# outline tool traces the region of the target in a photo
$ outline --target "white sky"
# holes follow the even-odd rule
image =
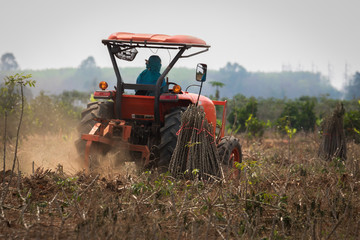
[[[0,55],[9,52],[14,53],[17,61],[22,69],[36,69],[70,67],[77,67],[87,56],[93,56],[100,67],[110,67],[111,63],[105,46],[101,44],[101,40],[108,37],[112,32],[158,33],[173,35],[182,34],[195,36],[203,39],[212,46],[209,52],[193,58],[181,60],[176,66],[195,67],[197,62],[206,62],[210,69],[218,69],[225,66],[226,62],[237,62],[250,71],[281,71],[283,65],[291,65],[292,70],[320,71],[327,76],[331,67],[330,78],[334,86],[340,88],[344,80],[345,67],[347,63],[349,75],[360,70],[360,61],[359,0],[224,0],[220,1],[194,0],[173,1],[169,0],[139,0],[135,1],[113,0],[64,0],[60,1],[44,0],[0,0]],[[136,65],[143,66],[146,53],[137,57]],[[169,60],[168,53],[162,53],[163,65]]]

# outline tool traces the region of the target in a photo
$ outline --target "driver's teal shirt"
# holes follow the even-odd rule
[[[161,61],[159,57],[157,56],[151,56],[146,67],[148,68],[141,72],[136,81],[137,84],[149,84],[156,85],[157,79],[161,76],[160,72],[161,66]],[[161,92],[164,92],[166,84],[165,80],[163,80],[161,87]],[[148,91],[146,95],[154,96],[154,92],[150,91]]]
[[[156,85],[157,79],[162,75],[159,73],[153,72],[147,69],[146,69],[139,75],[136,81],[137,84],[151,84]],[[163,80],[160,91],[162,93],[166,91],[166,84],[165,80]],[[146,95],[153,96],[154,96],[155,93],[152,91],[148,91]]]

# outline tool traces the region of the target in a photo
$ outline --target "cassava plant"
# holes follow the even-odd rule
[[[30,74],[26,75],[17,73],[15,75],[7,76],[5,79],[5,86],[8,86],[9,88],[20,87],[21,107],[19,121],[17,129],[15,146],[14,155],[11,174],[10,180],[6,188],[4,189],[5,180],[4,182],[3,180],[3,184],[0,202],[1,216],[3,217],[4,213],[3,212],[3,203],[5,199],[12,181],[13,176],[16,162],[17,160],[17,156],[19,140],[20,130],[22,122],[24,110],[24,104],[25,100],[24,95],[24,87],[27,86],[31,87],[35,87],[35,83],[37,82],[31,79],[32,75]],[[5,162],[6,158],[5,153],[6,155],[6,139],[4,139],[4,153],[3,174],[5,178],[5,172],[6,166]],[[6,128],[4,130],[4,134],[6,137]],[[7,110],[9,109],[5,109],[5,113]],[[6,122],[5,125],[6,126]]]

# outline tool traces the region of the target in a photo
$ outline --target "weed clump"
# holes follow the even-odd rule
[[[343,125],[343,121],[345,110],[343,104],[339,104],[334,111],[331,116],[327,117],[324,121],[322,127],[322,139],[321,144],[319,150],[319,155],[323,158],[328,161],[332,160],[334,158],[338,158],[342,160],[346,160],[346,142],[344,129]]]

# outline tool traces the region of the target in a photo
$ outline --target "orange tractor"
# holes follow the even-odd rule
[[[226,101],[215,101],[200,95],[203,82],[206,80],[207,68],[206,64],[198,64],[196,71],[196,79],[199,83],[200,90],[198,94],[183,91],[177,83],[169,82],[167,76],[169,72],[180,58],[187,58],[208,51],[210,47],[205,41],[191,36],[179,35],[174,36],[155,34],[138,34],[118,32],[110,35],[108,39],[102,40],[103,44],[107,46],[111,61],[116,75],[117,83],[114,90],[107,90],[108,84],[100,81],[99,87],[102,89],[94,92],[94,97],[99,102],[91,102],[82,113],[82,118],[78,129],[81,135],[76,144],[79,153],[84,156],[84,165],[87,172],[91,169],[110,151],[119,153],[128,152],[129,160],[135,162],[138,167],[154,167],[162,171],[166,171],[170,162],[171,157],[177,142],[177,133],[181,126],[181,113],[191,104],[198,104],[204,110],[207,120],[214,128],[214,136],[222,163],[231,167],[236,162],[241,162],[242,156],[240,143],[235,137],[224,136],[226,117]],[[117,59],[131,61],[135,58],[138,49],[145,48],[178,51],[174,57],[158,79],[155,84],[133,84],[124,82],[119,70]],[[154,96],[124,94],[127,89],[138,91],[151,91]],[[215,105],[221,105],[223,109],[221,126],[216,124],[217,119]],[[166,90],[162,91],[162,86],[166,78]],[[125,161],[123,155],[117,157],[119,161]],[[184,52],[190,52],[187,56]]]

